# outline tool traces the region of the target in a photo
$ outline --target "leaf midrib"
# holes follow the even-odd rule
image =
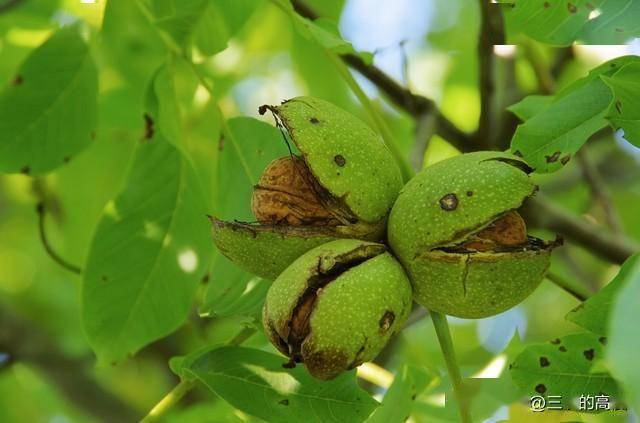
[[[13,138],[14,142],[10,145],[14,145],[19,141],[25,138],[26,134],[30,133],[33,129],[35,127],[40,124],[45,116],[49,115],[54,108],[65,98],[66,98],[78,82],[82,73],[83,73],[87,64],[89,58],[88,49],[85,48],[85,53],[80,66],[77,67],[77,70],[68,84],[60,90],[59,94],[44,108],[40,114],[25,127],[23,131],[20,132]]]
[[[152,266],[145,279],[127,316],[125,321],[121,326],[120,333],[116,345],[121,344],[123,336],[128,333],[128,329],[133,315],[137,314],[136,311],[139,306],[144,293],[148,288],[152,280],[151,276],[155,273],[157,267],[160,261],[159,258],[165,250],[164,242],[160,242],[160,247],[157,253]],[[169,224],[164,234],[163,239],[164,240],[168,234],[173,232],[175,221],[176,212],[184,194],[184,179],[185,164],[181,157],[179,157],[180,163],[180,174],[179,183],[174,203],[175,207],[172,208]],[[180,154],[176,149],[175,153]],[[127,351],[129,348],[127,345]],[[176,147],[170,146],[172,148]]]

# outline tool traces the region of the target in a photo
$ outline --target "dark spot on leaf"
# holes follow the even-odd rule
[[[545,1],[543,5],[544,8],[549,8],[551,6],[549,2],[547,1]]]
[[[15,86],[21,85],[24,81],[22,76],[20,75],[16,75],[12,82],[12,85]]]
[[[143,140],[148,140],[152,138],[154,134],[155,131],[154,126],[154,122],[150,115],[146,113],[143,115],[145,127],[144,133]]]
[[[615,109],[616,107],[617,112],[621,114],[622,112],[622,104],[620,100],[616,100],[615,105]]]
[[[620,28],[615,28],[615,31],[618,32],[624,32],[624,29]]]
[[[224,147],[225,141],[224,136],[220,136],[219,140],[218,141],[218,150],[221,151],[225,148]]]
[[[558,338],[555,339],[550,341],[551,344],[557,345],[561,343],[561,340]]]
[[[565,352],[567,351],[566,347],[562,346],[561,346],[558,348],[560,352]]]
[[[560,151],[556,151],[551,155],[545,155],[546,161],[547,163],[551,163],[556,162],[559,158],[561,153]]]
[[[268,106],[266,105],[261,105],[258,109],[258,111],[260,115],[264,115],[268,109]]]
[[[284,399],[278,402],[278,403],[282,405],[287,406],[289,405],[289,401],[288,399]]]
[[[586,359],[590,361],[593,360],[595,353],[593,348],[591,349],[590,349],[583,351],[583,353]]]
[[[599,338],[599,342],[604,345],[606,345],[607,341],[607,338],[603,336]]]
[[[204,284],[208,283],[210,279],[210,274],[208,273],[206,273],[201,280],[201,283]]]
[[[103,282],[107,282],[108,280],[108,279],[106,275],[102,275],[101,279],[102,281]]]
[[[338,154],[339,155],[334,156],[334,161],[338,166],[342,167],[346,164],[346,160],[342,155]]]
[[[31,171],[30,166],[26,165],[22,167],[20,171],[22,173],[28,175],[30,172]]]
[[[508,367],[509,371],[510,370],[513,368],[513,364],[511,362]]]
[[[318,124],[319,122],[319,120],[315,117],[311,117],[309,120],[310,123],[314,124]]]
[[[550,365],[550,362],[547,357],[542,356],[542,357],[539,358],[540,366],[542,367],[546,367]]]
[[[576,13],[578,9],[577,8],[574,4],[570,3],[567,3],[567,7],[569,12],[573,14],[575,14]]]
[[[586,5],[585,5],[588,10],[591,11],[595,10],[595,6],[591,3],[586,3]]]
[[[96,138],[96,133],[97,132],[93,131],[90,134],[90,138],[91,140],[95,140]]]
[[[457,196],[453,193],[451,193],[444,195],[439,201],[440,206],[443,210],[447,211],[451,211],[456,209],[458,204],[458,200]]]
[[[534,387],[535,391],[541,394],[543,394],[545,393],[547,389],[545,385],[543,384],[539,384]]]
[[[466,195],[469,197],[473,196],[473,191],[468,191],[467,190]]]
[[[413,394],[411,398],[413,400],[415,400],[417,396],[416,394]]]
[[[384,314],[379,321],[379,324],[380,332],[383,333],[387,332],[392,325],[395,319],[395,315],[393,311],[387,310]]]
[[[562,157],[561,160],[560,159],[562,165],[565,165],[570,161],[571,157],[570,155],[566,155]]]

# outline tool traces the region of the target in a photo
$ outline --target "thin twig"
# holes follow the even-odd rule
[[[58,264],[62,267],[74,273],[78,274],[82,274],[82,271],[80,267],[73,264],[62,258],[52,247],[49,242],[46,234],[45,225],[45,217],[46,213],[45,206],[43,202],[39,202],[36,207],[37,212],[39,221],[39,233],[41,241],[45,250],[50,257]]]
[[[340,54],[341,60],[367,78],[382,91],[391,102],[411,115],[415,118],[426,113],[433,113],[437,120],[437,134],[461,151],[466,152],[474,150],[473,140],[471,135],[461,130],[438,110],[434,102],[430,99],[413,93],[374,65],[368,64],[359,56],[352,54]],[[319,19],[319,15],[302,0],[293,0],[292,3],[297,13],[311,20]]]
[[[491,11],[492,5],[488,0],[479,0],[479,4],[481,17],[481,23],[477,48],[477,53],[479,69],[480,113],[478,127],[476,134],[476,143],[486,148],[492,147],[493,141],[491,138],[493,122],[494,90],[494,77],[493,73],[494,59],[494,46],[492,40]]]
[[[603,211],[606,223],[613,233],[618,235],[622,233],[621,224],[620,219],[614,207],[610,194],[596,167],[590,161],[586,153],[585,146],[576,153],[577,160],[584,178],[590,189],[593,199],[598,202]]]
[[[545,277],[551,282],[565,291],[577,299],[581,301],[586,301],[590,297],[590,293],[588,291],[584,286],[573,281],[563,277],[557,274],[552,272],[548,272]]]
[[[498,150],[509,150],[511,139],[519,123],[518,117],[506,108],[522,99],[522,95],[517,82],[515,65],[516,61],[514,56],[507,57],[496,57],[496,66],[501,72],[498,79],[499,91],[503,93],[499,98],[500,101],[498,109],[499,111],[497,136],[495,137],[494,144]]]
[[[569,212],[539,194],[528,200],[522,210],[525,220],[533,226],[546,229],[563,235],[569,240],[615,263],[622,264],[627,258],[640,250],[640,243],[621,235],[617,236],[609,232],[605,229]]]

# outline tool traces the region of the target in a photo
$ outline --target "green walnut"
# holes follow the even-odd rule
[[[557,243],[544,241],[527,235],[525,223],[516,211],[526,199],[534,194],[537,188],[528,175],[530,169],[519,157],[497,152],[477,152],[454,157],[432,165],[418,174],[404,187],[395,204],[389,217],[388,238],[392,249],[408,273],[414,290],[415,301],[429,309],[463,318],[481,318],[497,314],[514,306],[531,294],[541,281],[549,265],[550,252]]]
[[[412,295],[410,282],[400,264],[387,250],[386,245],[351,239],[341,239],[324,244],[307,252],[297,259],[274,281],[267,294],[263,312],[263,325],[272,343],[284,354],[290,357],[290,366],[302,362],[314,377],[325,380],[332,379],[342,372],[374,358],[380,351],[392,335],[402,329],[412,307]]]
[[[273,160],[267,167],[254,188],[252,209],[258,223],[226,222],[213,218],[213,239],[220,251],[238,265],[248,271],[268,279],[274,279],[295,259],[312,248],[334,239],[351,238],[379,241],[384,235],[388,214],[402,186],[401,173],[392,156],[380,138],[364,123],[345,111],[323,100],[309,97],[296,97],[277,106],[261,106],[260,113],[271,111],[287,132],[299,153]]]

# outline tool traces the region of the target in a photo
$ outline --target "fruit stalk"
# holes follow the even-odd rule
[[[429,311],[445,361],[446,366],[452,383],[454,394],[457,400],[460,417],[462,423],[472,423],[467,398],[464,391],[464,387],[460,371],[457,362],[450,332],[445,315],[434,311]]]

